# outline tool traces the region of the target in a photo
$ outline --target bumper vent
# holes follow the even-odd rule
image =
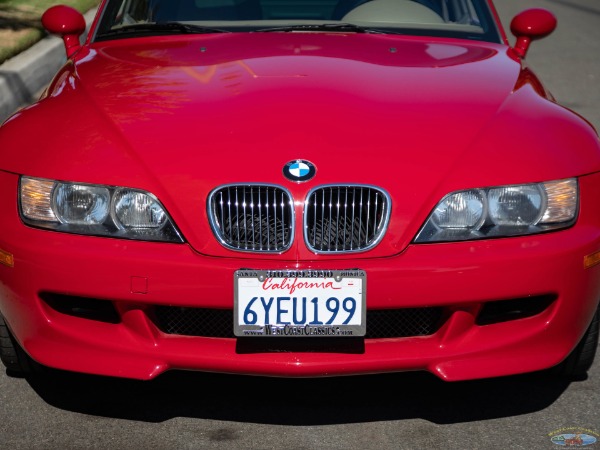
[[[324,186],[310,192],[306,204],[304,218],[306,243],[311,250],[317,253],[336,253],[365,251],[377,245],[384,235],[390,217],[390,198],[384,191],[373,187],[363,186]]]
[[[233,250],[259,252],[282,252],[290,248],[293,239],[294,227],[294,217],[293,204],[290,194],[282,188],[274,186],[262,185],[232,185],[219,188],[212,192],[209,198],[209,216],[212,229],[222,245]]]
[[[557,295],[551,294],[517,299],[488,302],[484,304],[476,320],[476,325],[487,325],[515,320],[536,316],[550,307],[557,299]]]
[[[74,317],[113,324],[117,324],[121,322],[120,316],[111,301],[105,300],[81,297],[50,293],[41,293],[40,298],[52,309],[60,313]]]
[[[161,306],[156,308],[155,313],[158,329],[167,334],[188,336],[207,337],[234,338],[233,331],[233,310],[226,310]],[[432,335],[440,328],[443,322],[443,308],[413,308],[411,309],[381,310],[367,311],[367,339],[395,338]]]

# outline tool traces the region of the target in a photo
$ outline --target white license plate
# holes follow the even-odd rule
[[[235,272],[234,325],[234,334],[239,337],[246,336],[315,337],[365,336],[366,331],[366,273],[361,270],[333,270],[329,271],[307,270],[289,271],[271,270],[239,270]]]

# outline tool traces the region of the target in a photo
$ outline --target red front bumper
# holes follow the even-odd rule
[[[150,243],[69,235],[24,227],[16,211],[17,176],[0,172],[0,211],[10,211],[3,219],[0,249],[14,255],[14,268],[0,264],[0,309],[21,345],[38,362],[55,368],[113,376],[148,379],[170,369],[181,369],[281,376],[319,376],[413,370],[427,370],[449,381],[522,373],[551,367],[566,357],[587,329],[600,297],[600,265],[584,269],[584,257],[600,250],[600,215],[594,201],[599,197],[597,175],[581,178],[581,213],[577,225],[565,231],[527,237],[446,244],[412,245],[400,255],[388,258],[312,262],[248,260],[207,257],[196,253],[186,245]],[[214,308],[233,308],[233,271],[250,265],[256,269],[333,269],[360,268],[366,271],[368,280],[367,303],[369,309],[442,307],[445,312],[443,326],[428,336],[365,340],[362,352],[240,352],[238,339],[166,335],[154,323],[151,310],[157,305]],[[532,317],[484,325],[474,323],[484,302],[518,299],[551,294],[557,298],[546,310]],[[114,324],[63,314],[40,299],[41,292],[111,301],[121,320]]]

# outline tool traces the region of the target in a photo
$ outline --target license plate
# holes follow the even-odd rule
[[[234,335],[239,336],[319,337],[364,336],[366,332],[366,273],[361,270],[333,270],[329,271],[307,270],[292,271],[266,270],[239,270],[235,272],[234,325]]]

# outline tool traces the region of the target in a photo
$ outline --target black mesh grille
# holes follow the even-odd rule
[[[212,229],[224,246],[237,250],[267,252],[280,252],[290,248],[293,236],[293,203],[289,194],[283,189],[275,186],[253,185],[238,185],[219,188],[211,194],[209,201],[209,213]]]
[[[443,308],[413,308],[411,309],[381,310],[373,310],[367,312],[367,331],[366,338],[390,338],[420,336],[425,336],[433,334],[438,330],[442,323]]]
[[[173,307],[165,307],[161,306],[156,308],[157,327],[166,334],[173,334],[191,336],[216,337],[233,337],[233,310],[208,309]]]
[[[361,251],[370,248],[378,243],[385,231],[389,215],[389,201],[387,196],[381,191],[375,188],[363,186],[328,186],[313,190],[307,199],[305,213],[305,225],[307,245],[315,252],[344,252]]]
[[[233,310],[226,310],[176,307],[156,307],[156,313],[157,325],[163,333],[190,336],[233,338]],[[386,338],[394,338],[431,335],[439,329],[442,323],[443,308],[415,308],[411,309],[383,310],[367,311],[367,339]]]

